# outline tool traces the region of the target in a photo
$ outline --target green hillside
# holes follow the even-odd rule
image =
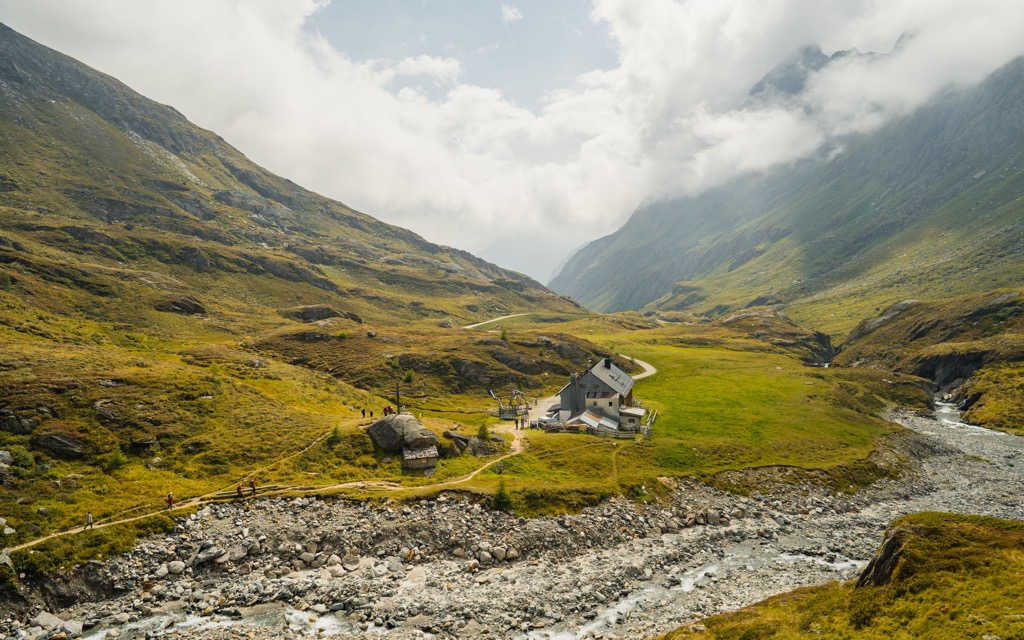
[[[1024,61],[1017,59],[974,88],[947,92],[928,105],[870,135],[851,136],[819,157],[761,174],[747,175],[696,197],[644,205],[618,232],[596,241],[575,256],[550,285],[601,311],[644,308],[716,314],[762,304],[781,304],[801,323],[833,334],[846,332],[877,309],[907,298],[940,298],[1018,285],[1024,272],[1024,165],[1021,161],[1024,115]]]
[[[1016,638],[1024,637],[1024,620],[1021,615],[1024,530],[1022,523],[985,517],[921,512],[898,519],[888,531],[876,565],[886,564],[889,571],[873,571],[856,586],[853,582],[800,589],[735,612],[706,619],[699,625],[667,634],[662,640],[756,638],[836,638],[893,639]]]
[[[363,433],[362,408],[383,408],[396,381],[406,385],[413,408],[441,393],[462,393],[465,399],[438,403],[437,412],[468,405],[475,413],[457,416],[474,423],[486,420],[487,386],[512,383],[536,392],[562,383],[546,375],[598,357],[596,345],[573,339],[565,349],[476,345],[482,336],[458,328],[464,324],[522,311],[577,314],[583,309],[523,275],[499,268],[462,251],[437,245],[306,190],[253,164],[218,136],[192,125],[177,111],[144,98],[117,81],[0,26],[0,357],[0,448],[12,457],[0,462],[0,513],[17,532],[4,546],[76,524],[87,509],[100,521],[146,512],[171,490],[183,497],[199,495],[257,475],[263,481],[327,484],[369,478],[403,479],[398,463],[384,465]],[[445,349],[460,350],[460,367],[437,372],[410,356]],[[295,344],[360,356],[339,370],[310,360]],[[287,461],[308,450],[313,457],[331,454],[331,464],[317,473]],[[440,475],[464,473],[482,460],[451,463]]]

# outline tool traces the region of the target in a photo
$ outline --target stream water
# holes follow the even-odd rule
[[[735,521],[708,548],[708,533],[699,527],[661,536],[650,550],[635,545],[597,552],[581,561],[608,567],[609,571],[638,562],[649,569],[645,577],[609,600],[607,605],[586,614],[569,608],[556,611],[548,626],[519,634],[518,640],[578,640],[612,634],[618,637],[649,637],[708,615],[733,610],[794,588],[856,577],[876,550],[883,531],[894,518],[911,512],[934,510],[991,515],[1024,520],[1024,438],[962,423],[954,405],[939,404],[933,417],[903,413],[893,418],[902,425],[936,440],[942,452],[924,458],[917,475],[872,488],[862,508],[840,513],[831,510],[794,517],[783,525],[768,517]],[[121,637],[137,637],[171,627],[198,632],[243,624],[260,630],[255,637],[270,638],[286,628],[303,637],[395,636],[397,631],[373,626],[361,631],[350,618],[312,613],[277,604],[244,609],[242,619],[207,618],[168,612],[121,627]],[[537,594],[559,593],[568,587],[551,576],[549,584],[531,584]],[[690,559],[669,564],[657,559],[675,549]],[[83,636],[96,640],[106,637],[107,630],[95,629]],[[429,633],[399,636],[431,638]],[[430,573],[430,563],[415,569]],[[772,536],[761,536],[763,529],[772,529]],[[407,591],[419,591],[411,581]]]

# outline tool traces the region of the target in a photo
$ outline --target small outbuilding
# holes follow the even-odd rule
[[[404,448],[402,452],[403,456],[403,467],[407,469],[419,470],[436,468],[439,456],[438,450],[436,446],[431,446],[416,448]]]

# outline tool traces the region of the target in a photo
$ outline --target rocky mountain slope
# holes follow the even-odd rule
[[[651,307],[714,314],[756,305],[783,304],[797,320],[811,319],[810,326],[834,333],[849,331],[861,319],[901,299],[958,295],[1018,284],[1024,268],[1024,173],[1020,152],[1024,129],[1024,62],[1018,58],[974,88],[946,92],[930,104],[872,134],[852,136],[814,158],[762,174],[749,174],[697,196],[643,205],[620,230],[579,251],[551,283],[552,288],[571,295],[593,309],[605,311]]]
[[[463,251],[431,244],[410,231],[386,224],[312,192],[256,166],[217,135],[194,126],[173,108],[152,102],[113,79],[37,44],[0,24],[0,206],[3,216],[0,263],[19,291],[39,287],[70,290],[98,315],[108,315],[110,299],[137,298],[138,307],[185,314],[238,314],[244,320],[252,306],[286,308],[302,304],[326,304],[359,317],[379,321],[453,317],[470,320],[523,309],[571,310],[576,307],[525,276],[496,267]]]
[[[595,345],[576,340],[487,345],[460,325],[517,312],[580,313],[581,307],[530,279],[362,214],[262,169],[213,133],[196,127],[174,109],[144,98],[121,83],[0,25],[0,454],[0,507],[2,547],[73,525],[87,509],[108,515],[154,503],[171,489],[191,496],[235,482],[244,473],[322,443],[328,433],[337,446],[323,450],[345,479],[381,474],[371,446],[357,431],[362,407],[381,410],[396,381],[404,381],[407,403],[434,391],[462,391],[485,402],[487,386],[512,383],[526,389],[559,384],[549,371],[567,371],[598,357]],[[305,348],[314,343],[345,366],[326,366]],[[429,357],[443,344],[446,360]]]

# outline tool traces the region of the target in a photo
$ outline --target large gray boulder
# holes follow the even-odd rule
[[[54,456],[63,459],[78,459],[84,456],[86,448],[85,444],[68,435],[54,433],[40,434],[32,440],[35,447],[42,449]]]
[[[408,414],[400,414],[383,417],[377,420],[368,428],[368,435],[379,448],[388,453],[399,453],[405,448],[423,448],[440,445],[440,440],[437,435],[427,429],[414,417]]]
[[[39,425],[39,421],[36,417],[17,415],[13,411],[6,409],[0,409],[0,430],[6,431],[18,435],[23,435],[30,434]]]

